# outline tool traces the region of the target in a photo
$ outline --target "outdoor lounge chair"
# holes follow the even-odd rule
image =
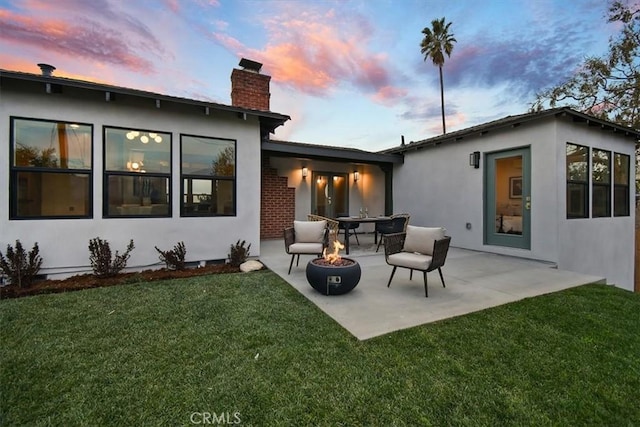
[[[376,250],[377,253],[386,235],[391,234],[405,232],[410,218],[410,214],[404,213],[402,214],[396,214],[391,216],[389,221],[385,221],[377,223],[375,227],[375,233],[381,233]]]
[[[385,261],[393,267],[387,286],[389,287],[398,266],[410,269],[410,281],[414,270],[418,270],[423,272],[424,279],[425,297],[428,297],[427,278],[427,273],[437,268],[444,288],[445,284],[441,269],[445,263],[450,243],[451,237],[445,235],[445,228],[435,228],[408,226],[406,232],[386,235],[385,248]]]
[[[294,259],[297,256],[296,266],[298,266],[300,255],[311,255],[322,256],[324,250],[328,245],[328,239],[329,231],[327,225],[327,221],[321,220],[319,221],[294,221],[294,226],[285,229],[284,234],[285,248],[287,253],[292,255],[288,273],[290,274]]]

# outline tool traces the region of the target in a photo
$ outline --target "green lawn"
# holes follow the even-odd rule
[[[0,425],[119,426],[150,425],[191,425],[224,420],[254,426],[455,425],[640,425],[640,295],[601,285],[585,286],[359,342],[277,276],[267,271],[254,273],[219,275],[0,301]]]

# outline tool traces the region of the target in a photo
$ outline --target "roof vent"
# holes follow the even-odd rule
[[[244,58],[242,58],[239,64],[239,66],[243,67],[243,70],[252,72],[259,73],[261,68],[263,64],[255,61]]]
[[[49,64],[44,63],[40,63],[38,64],[37,64],[40,68],[43,76],[52,76],[53,71],[57,68]]]

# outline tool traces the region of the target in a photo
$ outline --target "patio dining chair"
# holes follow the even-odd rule
[[[347,239],[348,240],[352,232],[356,239],[358,245],[360,245],[356,229],[360,227],[360,222],[350,222],[348,223],[339,223],[339,229],[344,231],[344,235],[345,243]],[[336,217],[347,217],[350,215],[347,213],[339,213]]]
[[[444,288],[445,284],[441,269],[445,263],[450,243],[451,237],[445,235],[445,228],[408,226],[406,232],[386,235],[385,248],[385,261],[393,267],[387,286],[390,287],[391,282],[398,267],[410,269],[410,280],[412,280],[413,270],[423,271],[425,294],[428,298],[427,273],[437,269]]]
[[[290,274],[294,259],[297,256],[296,266],[298,266],[300,255],[314,255],[318,257],[322,256],[324,249],[329,245],[329,230],[327,226],[327,221],[321,220],[317,221],[294,221],[294,226],[284,229],[284,237],[285,247],[287,254],[291,254],[291,259],[288,274]]]
[[[380,238],[377,245],[376,252],[378,252],[381,244],[388,234],[398,233],[405,232],[409,222],[410,215],[406,213],[396,214],[392,215],[388,221],[377,222],[375,226],[375,232],[380,234]]]

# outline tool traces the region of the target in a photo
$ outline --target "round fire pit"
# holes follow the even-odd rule
[[[320,257],[308,262],[306,269],[306,277],[311,286],[319,292],[326,295],[341,295],[349,292],[356,287],[359,282],[361,275],[361,269],[357,261],[344,257],[332,264]]]

